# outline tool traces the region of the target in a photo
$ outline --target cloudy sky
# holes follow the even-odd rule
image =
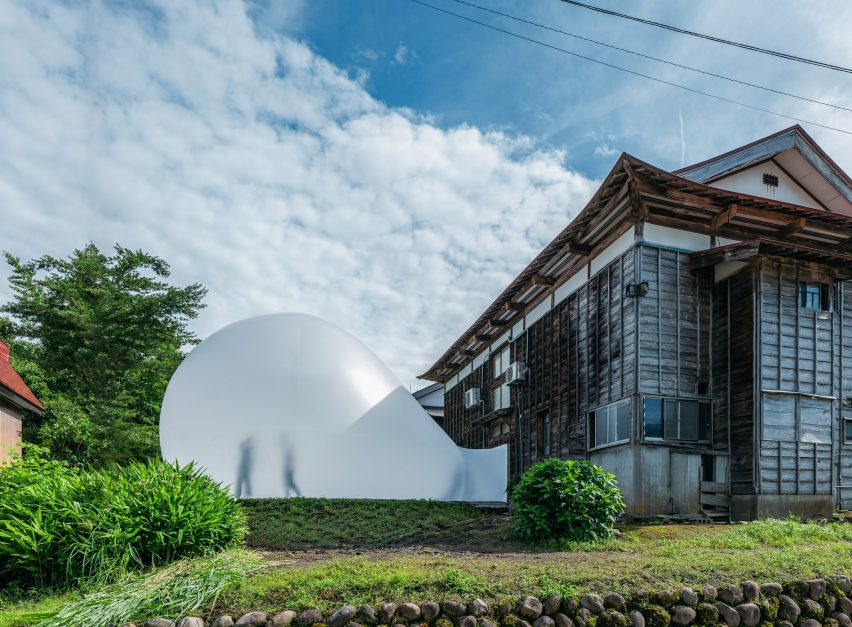
[[[47,253],[63,256],[91,241],[107,249],[115,243],[152,252],[171,262],[175,283],[201,282],[209,287],[208,306],[193,326],[202,337],[239,318],[277,311],[303,311],[331,319],[365,341],[410,385],[587,201],[622,150],[668,169],[695,162],[790,125],[789,121],[656,84],[501,34],[405,0],[333,0],[245,2],[49,2],[0,0],[0,248],[26,259]],[[597,14],[554,0],[522,2],[480,0],[476,3],[573,33],[831,103],[852,107],[852,76],[756,54]],[[640,4],[595,0],[596,4],[706,33],[852,67],[851,4],[844,2],[717,1],[698,3],[651,0]],[[797,117],[852,131],[852,113],[727,83],[511,21],[450,0],[426,0],[437,6],[611,63]],[[804,125],[844,169],[852,170],[852,135]],[[0,300],[8,298],[7,267],[0,268]]]

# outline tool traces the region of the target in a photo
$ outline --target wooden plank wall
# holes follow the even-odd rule
[[[728,278],[715,284],[713,290],[713,351],[714,447],[720,450],[727,450],[730,442],[731,459],[729,467],[732,494],[751,494],[755,492],[754,477],[754,434],[753,425],[754,403],[754,307],[753,286],[755,274],[753,268],[747,267]]]
[[[521,472],[537,461],[536,416],[547,408],[551,417],[551,455],[565,458],[586,456],[586,418],[588,411],[631,395],[635,392],[635,299],[624,297],[625,286],[635,281],[635,255],[633,248],[614,260],[590,279],[588,283],[560,303],[533,325],[514,343],[515,359],[525,360],[528,368],[526,384],[519,388],[518,402],[523,421],[518,432],[520,437],[516,472]]]
[[[640,299],[640,363],[639,392],[679,397],[693,397],[697,395],[699,379],[707,383],[708,390],[705,396],[709,396],[711,361],[711,330],[713,307],[713,286],[712,271],[691,271],[689,254],[677,251],[644,245],[639,247],[641,258],[641,280],[649,283],[648,295]]]
[[[512,361],[524,361],[528,368],[526,385],[511,388],[511,399],[514,410],[507,418],[511,425],[510,450],[510,472],[516,476],[537,461],[536,416],[547,408],[551,417],[551,455],[564,457],[585,457],[586,415],[589,410],[635,393],[635,299],[624,297],[625,284],[635,282],[635,252],[632,248],[611,262],[574,293],[558,304],[511,343]],[[445,429],[458,445],[473,447],[489,446],[504,442],[505,438],[493,442],[487,429],[473,425],[473,421],[493,409],[493,390],[503,384],[503,376],[493,377],[492,362],[489,358],[485,363],[448,392],[445,397]],[[463,410],[464,390],[481,386],[484,402],[483,409]]]
[[[840,408],[841,418],[838,430],[837,464],[838,468],[838,487],[840,506],[845,509],[852,509],[852,442],[848,443],[844,442],[844,434],[842,430],[844,425],[843,417],[852,418],[852,374],[852,279],[838,284],[839,312],[838,318],[839,332],[837,355],[840,367],[838,371],[839,399],[847,399],[848,406]]]
[[[842,296],[831,269],[811,263],[766,257],[759,266],[760,356],[760,404],[757,422],[761,427],[760,492],[767,494],[832,494],[836,464],[834,442],[840,442],[839,405],[841,376],[840,345],[842,338]],[[825,312],[802,308],[799,301],[799,283],[805,281],[826,284],[832,286],[832,311]]]

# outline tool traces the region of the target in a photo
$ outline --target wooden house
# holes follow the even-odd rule
[[[11,363],[8,344],[0,339],[0,465],[8,460],[12,452],[21,453],[22,414],[24,410],[39,414],[44,411],[43,406],[14,369]]]
[[[588,459],[615,472],[632,516],[669,514],[739,520],[796,513],[808,516],[829,516],[835,507],[852,508],[852,181],[799,126],[795,126],[704,162],[671,173],[623,153],[592,198],[571,223],[517,276],[421,378],[445,384],[444,428],[459,445],[472,448],[509,444],[509,475],[514,478],[543,457]]]

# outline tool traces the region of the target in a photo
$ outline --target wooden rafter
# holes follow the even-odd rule
[[[535,275],[532,279],[533,284],[547,287],[552,286],[555,282],[554,278],[547,277],[540,275]]]
[[[806,218],[800,217],[792,221],[786,226],[778,230],[774,236],[776,239],[784,239],[788,238],[804,229],[806,225]]]
[[[714,217],[711,223],[711,228],[714,233],[716,232],[718,228],[727,224],[737,216],[739,212],[739,205],[732,203],[724,210]]]

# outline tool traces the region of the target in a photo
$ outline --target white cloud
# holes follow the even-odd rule
[[[400,43],[396,50],[394,54],[394,62],[398,65],[405,65],[410,59],[413,53],[409,49],[404,43]]]
[[[256,33],[243,5],[233,0],[215,4],[166,3],[145,14],[94,3],[85,9],[61,4],[8,4],[0,13],[0,201],[4,211],[0,247],[26,259],[43,254],[63,255],[91,240],[106,249],[115,242],[149,251],[171,261],[177,283],[201,282],[210,287],[209,305],[194,326],[202,337],[234,319],[276,311],[304,311],[331,319],[367,342],[406,383],[426,368],[571,217],[593,192],[595,183],[563,167],[561,153],[531,149],[530,140],[466,126],[442,129],[409,111],[390,108],[373,99],[359,82],[293,39]],[[8,297],[5,267],[0,273],[0,298]]]
[[[615,155],[619,154],[619,151],[608,144],[604,143],[605,144],[598,145],[595,149],[593,154],[604,157],[611,157]]]

